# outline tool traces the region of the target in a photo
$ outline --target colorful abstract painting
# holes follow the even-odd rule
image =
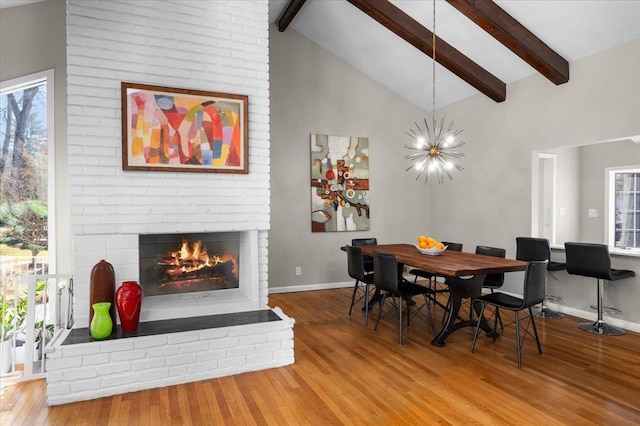
[[[311,203],[312,209],[311,216],[312,232],[364,231],[370,229],[369,180],[369,149],[368,138],[311,134]]]
[[[123,170],[136,170],[248,173],[248,97],[244,95],[237,95],[128,83],[122,82],[122,102]]]

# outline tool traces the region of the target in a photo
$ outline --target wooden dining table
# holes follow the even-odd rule
[[[436,256],[423,254],[414,246],[409,244],[383,244],[381,245],[367,245],[359,246],[362,250],[364,255],[371,256],[376,252],[395,255],[399,264],[406,265],[424,270],[436,275],[448,278],[445,283],[449,286],[451,300],[444,326],[430,343],[435,346],[445,346],[445,339],[456,330],[466,327],[475,327],[478,320],[468,319],[462,319],[459,314],[460,308],[464,299],[477,297],[481,295],[483,282],[487,274],[521,271],[526,270],[527,262],[505,258],[489,256],[472,253],[445,250]],[[489,333],[495,333],[484,318],[480,318],[482,329]]]

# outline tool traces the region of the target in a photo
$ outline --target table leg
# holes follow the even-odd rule
[[[482,287],[485,277],[484,275],[477,275],[467,279],[463,278],[447,278],[446,283],[449,285],[451,302],[450,309],[444,327],[432,341],[431,344],[440,347],[445,346],[445,338],[458,329],[466,327],[476,327],[477,321],[473,320],[464,320],[456,321],[459,317],[459,313],[463,298],[470,298],[479,297],[482,291]],[[480,319],[482,329],[489,333],[494,332],[484,317]]]

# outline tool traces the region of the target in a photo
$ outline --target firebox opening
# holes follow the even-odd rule
[[[215,290],[239,288],[240,237],[235,233],[187,233],[185,234],[149,234],[139,235],[139,278],[145,297],[151,296],[201,292]]]

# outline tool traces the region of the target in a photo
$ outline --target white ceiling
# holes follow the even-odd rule
[[[46,0],[0,0],[0,8],[4,8],[9,7],[18,6],[27,4],[40,2]]]
[[[432,110],[432,60],[345,0],[307,0],[286,31],[296,30],[361,71],[422,108]],[[570,63],[576,60],[622,44],[640,37],[640,0],[494,0],[498,5],[532,32]],[[509,98],[508,84],[536,73],[534,69],[479,27],[443,0],[436,0],[436,34],[507,84],[507,103]],[[436,105],[441,107],[473,95],[478,91],[442,66],[436,65]],[[397,6],[432,31],[433,5],[432,0],[390,0]],[[289,0],[269,0],[270,21],[276,23]]]
[[[287,30],[294,29],[344,60],[367,75],[424,109],[430,110],[432,103],[432,60],[378,23],[345,0],[307,0]],[[570,62],[633,40],[640,38],[640,0],[494,0],[497,4],[563,57]],[[436,34],[507,84],[536,73],[534,69],[443,0],[436,0]],[[436,65],[436,103],[439,108],[478,93],[478,91],[443,67]],[[432,0],[390,0],[397,6],[432,31],[433,7]],[[275,23],[290,0],[269,0],[269,20]],[[40,2],[45,0],[0,0],[0,8]],[[507,102],[510,97],[507,85]]]

